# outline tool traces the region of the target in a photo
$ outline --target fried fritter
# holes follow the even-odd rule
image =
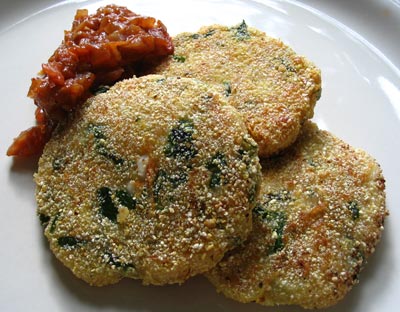
[[[214,25],[201,28],[197,33],[182,33],[173,38],[175,49],[175,55],[168,57],[159,67],[151,68],[150,72],[161,73],[166,75],[197,78],[215,86],[228,102],[242,113],[249,131],[258,144],[260,156],[266,157],[276,153],[292,144],[298,136],[302,123],[313,116],[313,109],[321,93],[321,78],[319,69],[306,59],[298,55],[289,47],[279,40],[266,36],[264,32],[248,27],[244,21],[239,25],[232,27]]]
[[[255,301],[264,305],[298,305],[308,308],[321,308],[336,304],[358,281],[359,273],[369,255],[373,253],[383,230],[384,219],[388,212],[385,207],[385,182],[380,168],[376,161],[363,151],[352,147],[325,131],[319,130],[315,124],[307,121],[297,142],[281,156],[262,162],[263,170],[263,179],[257,205],[253,212],[253,231],[247,242],[240,247],[228,253],[218,265],[206,275],[220,292],[233,299],[243,302]]]
[[[237,111],[222,101],[219,95],[202,82],[192,79],[167,78],[155,75],[119,82],[107,92],[90,99],[76,118],[63,129],[59,129],[46,146],[36,175],[38,214],[45,227],[45,234],[55,255],[78,277],[93,285],[99,286],[114,283],[123,277],[138,278],[147,284],[181,283],[191,276],[207,271],[223,258],[224,253],[241,243],[250,234],[252,223],[252,211],[258,191],[261,175],[257,145],[249,135],[245,125]]]

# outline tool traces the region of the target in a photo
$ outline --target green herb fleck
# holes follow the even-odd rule
[[[197,33],[190,35],[190,38],[193,39],[206,38],[212,36],[214,33],[215,35],[215,29],[211,29],[204,34],[201,34],[203,35]]]
[[[206,38],[211,36],[215,34],[215,29],[210,29],[210,30],[206,32],[203,36]]]
[[[110,86],[104,85],[100,85],[94,92],[95,96],[96,95],[107,92],[110,88]]]
[[[235,35],[238,40],[245,40],[250,38],[250,34],[249,34],[247,25],[245,21],[243,20],[241,24],[235,28]]]
[[[173,59],[178,62],[180,63],[184,63],[186,61],[186,57],[181,55],[173,55]]]
[[[272,231],[276,233],[277,237],[273,245],[269,250],[269,254],[272,254],[283,249],[284,248],[283,237],[283,232],[285,224],[286,224],[287,218],[283,210],[286,206],[292,199],[289,192],[284,190],[273,193],[268,193],[262,197],[263,202],[258,203],[252,212],[257,216],[270,227]]]
[[[120,204],[126,207],[130,210],[131,210],[135,209],[136,205],[136,199],[132,197],[130,193],[124,190],[117,190],[115,194]]]
[[[252,158],[258,154],[258,146],[254,141],[249,138],[245,136],[242,141],[241,146],[241,147],[238,152],[239,152],[240,155],[245,156],[247,155],[248,156]]]
[[[225,96],[230,96],[232,92],[231,86],[230,82],[225,81],[224,83],[223,81],[224,89]]]
[[[106,137],[104,133],[105,129],[105,126],[101,125],[93,124],[89,124],[88,127],[88,132],[93,134],[96,139],[106,139]]]
[[[269,193],[265,196],[264,197],[264,204],[268,204],[267,205],[277,202],[275,201],[282,202],[287,202],[291,200],[291,197],[289,192],[285,190],[284,190],[273,193]]]
[[[74,237],[70,236],[66,236],[62,237],[59,237],[58,240],[58,245],[61,247],[74,247],[81,243],[81,241]]]
[[[178,171],[173,174],[169,175],[169,182],[170,182],[172,187],[175,188],[182,184],[187,182],[188,180],[188,175],[186,172],[182,171]]]
[[[107,147],[99,145],[97,151],[98,149],[99,154],[111,160],[114,164],[119,165],[123,164],[124,160],[118,156],[117,156],[109,151]]]
[[[112,194],[111,190],[107,187],[103,187],[97,190],[97,198],[100,205],[100,213],[104,216],[111,220],[111,221],[116,222],[117,220],[118,209],[115,206],[112,200]]]
[[[54,233],[54,232],[56,228],[56,223],[58,220],[60,216],[60,212],[58,212],[54,217],[50,225],[49,233],[50,231],[50,233]]]
[[[125,161],[120,157],[116,155],[106,146],[105,126],[101,125],[91,124],[89,124],[88,129],[89,133],[92,133],[95,139],[95,148],[98,153],[103,156],[107,158],[117,165],[122,165]]]
[[[258,203],[252,212],[256,215],[272,229],[272,231],[276,233],[277,237],[274,242],[274,243],[269,249],[269,254],[276,253],[284,248],[283,236],[284,228],[286,224],[287,218],[284,212],[280,211],[268,210],[268,205]]]
[[[54,171],[58,171],[62,170],[65,164],[65,163],[64,159],[60,158],[55,158],[52,163],[52,167]]]
[[[227,161],[225,156],[222,152],[218,152],[212,157],[211,161],[207,164],[207,168],[211,173],[210,181],[209,182],[209,187],[214,188],[221,185],[222,177],[223,170],[225,169],[227,165]]]
[[[212,98],[213,100],[213,96],[209,94],[203,94],[201,97],[201,98],[205,103],[210,101]]]
[[[353,201],[349,201],[351,202],[348,202],[347,207],[350,211],[352,216],[352,219],[355,220],[359,218],[359,210],[357,202]]]
[[[250,203],[254,203],[257,197],[258,192],[259,188],[258,184],[257,183],[253,183],[249,186],[249,190],[248,199]]]
[[[47,225],[50,220],[50,216],[45,215],[41,213],[39,214],[39,218],[41,225]]]
[[[218,186],[220,186],[221,182],[221,178],[220,174],[216,173],[213,172],[211,176],[209,184],[210,188],[214,188]]]
[[[306,161],[309,165],[313,167],[317,167],[318,165],[311,157],[310,159],[306,159]]]
[[[286,70],[286,71],[295,73],[296,71],[295,67],[292,65],[291,61],[285,58],[275,58],[279,63],[280,64],[284,66]]]
[[[160,206],[161,200],[161,194],[165,185],[168,180],[166,172],[164,170],[160,169],[161,170],[158,170],[154,183],[153,188],[153,194],[154,200],[157,205],[157,208],[159,209],[163,208]]]
[[[183,160],[189,160],[196,156],[198,152],[196,147],[193,142],[194,126],[193,122],[191,120],[183,119],[178,121],[178,123],[171,131],[168,136],[167,140],[167,144],[164,152],[167,157],[172,157],[176,159]]]

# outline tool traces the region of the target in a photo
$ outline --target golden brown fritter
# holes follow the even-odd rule
[[[257,205],[253,212],[253,231],[248,240],[244,245],[228,253],[224,258],[207,276],[217,289],[229,297],[242,302],[257,302],[264,305],[300,305],[306,308],[320,308],[332,305],[342,298],[357,282],[360,271],[369,255],[373,252],[380,238],[386,213],[385,203],[384,179],[380,168],[376,161],[363,151],[352,147],[325,131],[318,130],[317,125],[307,122],[297,142],[281,156],[263,162],[263,179]]]
[[[172,39],[175,46],[175,54],[166,59],[160,66],[151,69],[151,72],[161,73],[166,75],[197,78],[215,86],[228,102],[242,113],[249,131],[258,144],[260,156],[264,157],[269,156],[287,147],[294,142],[300,130],[302,123],[313,116],[313,109],[321,93],[321,82],[320,71],[310,62],[297,54],[290,48],[279,40],[267,36],[259,30],[249,27],[244,22],[239,25],[232,27],[214,25],[201,28],[197,33],[181,33]]]
[[[167,78],[155,75],[119,82],[107,92],[90,99],[76,118],[63,129],[59,129],[46,146],[36,174],[38,213],[45,226],[45,234],[55,255],[77,276],[91,284],[99,286],[114,283],[123,277],[140,278],[146,284],[181,283],[191,276],[211,269],[223,256],[226,251],[235,247],[249,235],[252,223],[252,213],[261,177],[257,146],[249,135],[245,125],[235,109],[221,101],[219,95],[202,82],[192,79]]]

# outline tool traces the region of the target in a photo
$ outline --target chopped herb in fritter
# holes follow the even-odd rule
[[[226,158],[224,154],[220,152],[217,152],[213,157],[209,163],[207,164],[207,168],[211,173],[211,175],[209,185],[212,188],[214,188],[221,185],[222,175],[223,170],[226,168],[227,164]]]
[[[286,224],[287,217],[283,211],[268,210],[268,206],[260,203],[254,208],[253,213],[255,214],[264,222],[268,224],[268,225],[275,234],[276,232],[276,238],[273,245],[269,249],[269,254],[276,253],[284,248],[283,235],[283,231]]]
[[[65,160],[61,158],[55,158],[52,163],[52,167],[54,171],[61,171],[63,168],[65,164]]]
[[[117,165],[120,165],[124,163],[124,160],[111,151],[107,146],[106,143],[105,126],[101,125],[91,124],[89,124],[88,129],[89,133],[92,133],[95,139],[95,148],[98,153],[103,156],[107,158]]]
[[[246,155],[252,158],[253,157],[258,154],[258,145],[252,140],[250,140],[246,137],[244,137],[242,142],[241,144],[241,148],[239,151],[240,155],[244,156]]]
[[[310,158],[306,160],[309,165],[313,167],[317,167],[319,165],[311,158]]]
[[[123,164],[124,160],[121,158],[110,152],[108,148],[103,145],[98,145],[97,148],[98,146],[97,150],[99,154],[111,160],[114,164],[119,165]]]
[[[196,156],[198,151],[193,141],[194,128],[194,124],[191,120],[181,119],[176,126],[172,128],[168,136],[165,151],[166,156],[174,158],[180,160],[189,160]]]
[[[160,195],[165,187],[165,185],[168,180],[166,172],[163,170],[158,170],[154,183],[153,188],[153,195],[155,203],[158,204],[160,203]]]
[[[50,220],[50,217],[41,213],[39,214],[39,218],[41,225],[47,225]]]
[[[59,237],[58,240],[58,245],[61,247],[74,247],[83,241],[77,239],[77,238],[70,236],[65,236],[63,237]]]
[[[186,57],[181,55],[173,55],[173,59],[178,62],[183,63],[186,61]]]
[[[250,34],[249,34],[246,22],[243,20],[241,24],[237,27],[233,29],[235,29],[235,35],[238,40],[245,40],[250,38]]]
[[[49,231],[50,233],[54,233],[54,232],[56,228],[56,223],[58,220],[60,216],[60,212],[58,212],[54,217],[50,224],[50,228]]]
[[[225,81],[224,83],[223,81],[225,96],[227,96],[231,95],[232,91],[231,89],[231,85],[230,82]]]
[[[120,204],[126,207],[131,210],[135,209],[136,205],[136,199],[132,197],[130,193],[124,190],[117,190],[115,194]]]
[[[112,200],[112,194],[111,190],[107,187],[103,187],[97,190],[97,197],[100,207],[100,212],[103,216],[108,218],[109,219],[114,222],[118,221],[117,220],[118,209],[115,206]]]
[[[242,141],[240,149],[238,151],[240,157],[247,167],[247,172],[251,175],[253,175],[252,170],[252,162],[254,158],[258,155],[258,145],[253,141],[246,137],[243,137],[243,141]],[[253,182],[249,187],[249,193],[248,195],[249,203],[254,203],[258,194],[259,186],[257,183]]]
[[[212,36],[215,32],[215,29],[210,29],[208,32],[203,35],[205,38]]]
[[[355,220],[359,218],[359,211],[358,204],[356,202],[352,201],[350,201],[347,206],[347,207],[350,211],[352,216],[352,219]]]
[[[110,86],[104,85],[100,85],[94,92],[95,96],[96,95],[107,92],[110,88]]]
[[[286,71],[295,73],[296,71],[295,67],[292,64],[289,59],[283,58],[275,58],[275,59],[279,65],[283,65],[285,67]]]
[[[188,178],[188,176],[187,172],[183,171],[176,171],[178,172],[174,172],[174,174],[169,175],[169,180],[173,188],[175,188],[182,184],[187,182]]]
[[[194,39],[198,39],[202,36],[200,34],[196,33],[193,34],[189,36],[191,37],[189,38]]]
[[[215,33],[215,29],[211,29],[204,34],[199,34],[197,33],[190,35],[190,38],[193,39],[206,38],[211,36]]]
[[[263,197],[264,200],[264,204],[269,204],[276,201],[281,202],[287,202],[291,200],[291,197],[289,192],[285,190],[280,191],[275,193],[269,193]]]

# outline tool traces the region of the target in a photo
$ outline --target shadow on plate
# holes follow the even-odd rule
[[[32,174],[37,171],[38,165],[38,163],[40,156],[35,156],[33,157],[24,158],[20,157],[13,157],[12,162],[11,168],[10,168],[12,172],[17,173],[21,173]]]
[[[33,180],[33,175],[37,170],[39,157],[21,158],[15,157],[12,159],[10,159],[10,165],[8,171],[8,179],[7,183],[11,186],[10,189],[14,196],[18,198],[23,198],[23,203],[29,206],[28,202],[29,203],[33,203],[31,205],[36,208],[36,204],[34,200],[35,184]]]

